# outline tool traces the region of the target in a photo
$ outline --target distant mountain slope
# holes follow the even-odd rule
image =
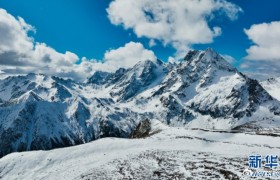
[[[55,77],[50,77],[43,75],[30,74],[25,76],[9,77],[0,81],[0,156],[16,151],[24,151],[42,149],[49,149],[74,145],[88,142],[103,137],[128,137],[140,121],[147,119],[160,121],[171,126],[183,126],[191,128],[224,129],[234,129],[250,131],[271,130],[275,131],[280,129],[280,102],[272,97],[258,82],[247,77],[229,64],[217,53],[211,49],[204,51],[190,51],[179,64],[166,64],[159,61],[148,61],[140,62],[130,69],[120,69],[113,73],[97,72],[88,78],[88,82],[83,84]]]
[[[272,96],[280,101],[280,77],[276,78],[271,78],[265,81],[261,82],[261,84]]]

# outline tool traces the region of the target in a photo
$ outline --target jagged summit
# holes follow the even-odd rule
[[[198,60],[202,58],[203,56],[207,56],[209,58],[220,56],[215,50],[211,48],[207,48],[207,49],[203,51],[204,50],[189,50],[189,51],[186,55],[184,59],[186,61],[193,61],[194,59]]]
[[[88,78],[86,82],[89,83],[95,84],[97,85],[101,85],[106,83],[107,77],[111,75],[111,73],[107,72],[100,71],[96,71],[92,76]]]
[[[181,63],[185,63],[186,62],[188,66],[191,66],[199,69],[199,68],[203,67],[210,68],[211,66],[215,66],[220,69],[224,69],[230,71],[237,71],[231,64],[227,62],[224,58],[211,48],[209,48],[204,51],[194,50],[189,51],[187,55],[185,57],[183,62]]]

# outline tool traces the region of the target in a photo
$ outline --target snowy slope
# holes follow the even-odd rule
[[[245,178],[242,173],[246,169],[248,169],[248,156],[256,153],[263,155],[270,154],[279,154],[280,148],[280,144],[279,137],[275,137],[240,133],[226,133],[170,127],[165,126],[154,120],[153,126],[162,130],[161,132],[145,139],[129,139],[107,138],[102,139],[78,146],[46,151],[36,151],[20,153],[14,153],[0,159],[0,177],[4,179],[64,179],[177,179],[185,179],[189,178],[200,179],[232,179]]]
[[[159,61],[148,61],[140,62],[130,69],[120,69],[113,73],[97,72],[88,78],[88,83],[77,83],[72,80],[33,74],[23,76],[9,77],[0,81],[0,157],[15,151],[46,150],[86,143],[104,137],[129,137],[140,121],[147,119],[152,120],[159,120],[165,124],[175,127],[180,127],[214,129],[234,129],[240,131],[267,131],[276,132],[280,130],[280,102],[272,97],[258,82],[247,77],[229,64],[217,53],[211,49],[203,51],[190,51],[179,64],[166,64]]]
[[[276,78],[271,78],[265,81],[261,82],[261,84],[266,90],[266,91],[270,92],[268,93],[272,95],[272,96],[280,101],[280,77]]]
[[[113,136],[120,137],[128,137],[141,115],[134,114],[128,109],[115,109],[110,98],[103,97],[102,99],[96,98],[92,92],[92,88],[88,88],[81,84],[77,84],[70,80],[65,80],[55,77],[50,77],[43,75],[30,74],[26,76],[10,77],[0,82],[0,86],[1,90],[0,95],[1,100],[0,107],[0,157],[14,151],[23,151],[43,149],[51,149],[85,143],[103,137]]]

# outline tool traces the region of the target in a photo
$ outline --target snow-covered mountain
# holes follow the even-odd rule
[[[269,94],[273,95],[272,96],[280,101],[280,77],[276,78],[270,78],[265,81],[262,81],[261,84]]]
[[[0,82],[0,96],[1,100],[0,107],[0,157],[14,151],[20,151],[46,149],[50,149],[74,145],[84,143],[103,137],[113,136],[120,137],[128,137],[130,134],[140,113],[134,113],[127,109],[123,108],[122,110],[114,108],[112,99],[106,98],[96,98],[92,92],[92,88],[74,82],[70,80],[65,80],[55,77],[50,77],[43,75],[30,74],[26,76],[10,77]]]
[[[103,137],[129,137],[140,121],[147,119],[160,121],[170,126],[182,126],[192,128],[223,129],[230,129],[251,131],[280,130],[280,102],[269,95],[256,80],[252,80],[241,73],[224,60],[221,56],[211,49],[204,51],[190,51],[179,64],[166,64],[159,61],[150,61],[140,62],[130,69],[120,69],[113,73],[97,72],[88,78],[88,82],[83,84],[69,80],[41,75],[30,74],[26,76],[9,77],[0,81],[0,156],[16,151],[23,151],[43,149],[51,149],[85,143]]]
[[[248,123],[258,122],[259,125],[265,117],[266,121],[279,120],[279,102],[269,95],[256,80],[252,80],[241,73],[224,60],[222,57],[211,49],[205,51],[190,51],[181,63],[174,65],[148,61],[139,63],[131,69],[127,70],[122,70],[122,73],[118,72],[108,75],[102,85],[98,82],[89,82],[109,93],[111,97],[119,107],[128,107],[135,112],[145,112],[149,114],[151,119],[158,119],[172,126],[181,126],[223,129],[230,129]]]

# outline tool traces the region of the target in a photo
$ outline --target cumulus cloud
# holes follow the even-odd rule
[[[88,60],[84,59],[83,62],[89,62],[93,63],[92,68],[91,66],[92,71],[98,71],[113,72],[120,68],[130,68],[134,66],[136,64],[141,61],[151,60],[152,61],[156,61],[157,57],[155,55],[153,51],[145,49],[143,45],[144,44],[142,44],[138,42],[130,42],[121,47],[120,47],[116,49],[112,49],[108,51],[105,53],[102,61],[94,60]]]
[[[153,39],[152,38],[149,42],[149,47],[153,47],[156,46],[156,41]]]
[[[155,54],[150,50],[146,50],[141,43],[130,42],[119,48],[108,51],[104,54],[104,58],[101,60],[82,58],[79,64],[76,63],[81,59],[74,53],[67,51],[63,53],[58,52],[44,43],[37,42],[27,34],[31,31],[35,32],[35,28],[27,23],[20,17],[16,18],[3,9],[0,9],[0,74],[3,75],[23,74],[30,73],[41,73],[49,75],[56,75],[58,76],[72,78],[79,81],[83,81],[95,71],[98,70],[107,71],[111,72],[116,70],[121,67],[129,68],[136,64],[137,62],[149,59],[154,61],[156,58]]]
[[[256,71],[259,73],[264,73],[276,75],[279,75],[280,63],[280,21],[274,21],[276,22],[257,24],[253,25],[248,29],[244,30],[248,37],[254,44],[246,50],[248,54],[245,59],[242,65],[241,63],[241,68],[250,71]]]
[[[113,72],[114,72],[120,68],[130,68],[132,67],[139,62],[149,60],[154,61],[157,59],[153,51],[145,49],[143,45],[144,44],[142,44],[138,42],[128,42],[130,43],[126,43],[123,47],[120,47],[116,49],[112,49],[108,51],[106,51],[102,60],[101,60],[82,58],[82,63],[79,65],[84,67],[79,69],[83,70],[87,68],[86,72],[88,72],[91,74],[96,71]]]
[[[21,65],[25,64],[28,58],[27,55],[33,48],[33,39],[29,37],[28,37],[27,33],[30,31],[35,31],[35,29],[31,26],[26,23],[25,22],[22,18],[15,19],[12,15],[8,14],[4,9],[0,9],[0,35],[1,39],[0,44],[0,62],[1,64],[10,65]]]
[[[193,44],[200,44],[211,43],[214,37],[221,35],[221,28],[217,26],[215,27],[210,27],[208,22],[215,18],[215,16],[223,14],[227,16],[230,20],[235,20],[242,9],[236,5],[225,0],[175,0],[139,0],[135,1],[129,0],[113,0],[107,9],[108,16],[112,24],[117,25],[121,25],[126,29],[132,29],[138,37],[145,37],[161,41],[165,45],[170,44],[179,51],[185,51]]]
[[[45,43],[36,43],[35,47],[34,45],[33,58],[36,63],[36,64],[40,63],[43,65],[47,63],[53,66],[72,66],[79,58],[77,55],[71,52],[67,51],[63,54],[58,52],[52,48],[47,46]]]
[[[254,45],[247,49],[248,56],[245,58],[252,60],[273,60],[280,61],[280,50],[279,52],[280,46],[280,21],[275,21],[275,22],[252,25],[249,29],[245,29],[245,33],[254,44]]]
[[[107,65],[114,67],[114,69],[122,67],[127,68],[129,68],[133,66],[140,61],[150,60],[154,61],[157,59],[155,55],[152,51],[145,49],[143,45],[140,43],[130,42],[126,44],[124,45],[126,46],[111,50],[106,52],[104,56],[104,64]]]
[[[20,17],[16,18],[3,9],[0,9],[0,60],[1,72],[13,74],[17,74],[33,72],[51,74],[51,75],[64,74],[69,74],[72,70],[74,63],[79,60],[78,56],[75,54],[70,52],[60,53],[43,43],[38,43],[31,37],[27,34],[31,31],[35,32],[35,28],[25,22],[23,18]]]

